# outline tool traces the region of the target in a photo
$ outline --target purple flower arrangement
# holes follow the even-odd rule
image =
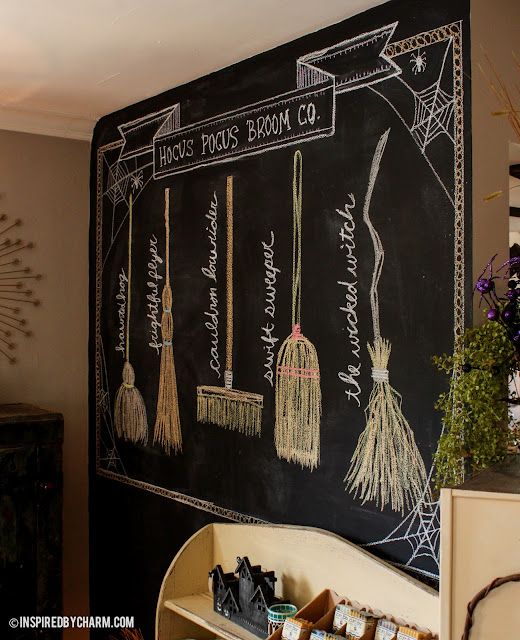
[[[495,255],[488,263],[475,283],[474,291],[478,292],[481,298],[480,303],[484,302],[488,308],[485,315],[489,321],[500,323],[504,328],[508,337],[515,347],[517,354],[520,354],[520,281],[515,275],[520,269],[520,257],[514,257],[506,261],[495,271],[494,267]],[[504,294],[497,290],[497,281],[507,281],[507,289]]]

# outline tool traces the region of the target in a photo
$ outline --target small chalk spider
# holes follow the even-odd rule
[[[420,73],[424,71],[426,67],[426,54],[419,51],[411,56],[411,63],[414,74]]]
[[[137,190],[143,186],[143,173],[144,172],[140,171],[139,172],[131,176],[132,191],[133,190]]]

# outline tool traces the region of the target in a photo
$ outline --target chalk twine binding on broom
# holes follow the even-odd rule
[[[130,327],[131,305],[132,261],[132,243],[133,209],[132,194],[130,194],[128,220],[129,218],[128,247],[128,284],[127,307],[126,340],[125,361],[122,374],[123,381],[116,394],[114,410],[114,419],[115,429],[118,436],[135,443],[141,443],[146,444],[148,439],[148,425],[145,404],[140,392],[134,385],[135,381],[135,374],[130,361],[130,341],[129,337]]]
[[[259,436],[261,432],[263,401],[263,396],[253,393],[232,388],[233,380],[233,176],[228,176],[226,185],[227,242],[226,261],[226,302],[227,316],[226,339],[226,368],[224,374],[224,387],[212,386],[197,386],[197,420],[201,422],[212,423],[222,427],[236,430],[248,436]]]
[[[299,464],[312,470],[318,466],[320,459],[320,441],[321,397],[319,364],[315,347],[301,332],[301,249],[302,193],[302,155],[298,149],[294,154],[293,177],[293,273],[292,296],[292,332],[281,345],[277,359],[275,401],[275,444],[278,457]]]
[[[366,427],[360,436],[352,458],[350,468],[344,480],[348,489],[361,499],[363,504],[368,501],[374,501],[382,509],[390,503],[392,510],[402,512],[413,503],[421,499],[427,482],[425,466],[415,441],[413,432],[402,412],[400,394],[390,386],[388,364],[391,352],[391,343],[381,337],[378,293],[377,289],[384,261],[384,252],[381,240],[369,217],[371,197],[390,130],[387,130],[380,138],[373,158],[363,212],[363,219],[369,230],[374,247],[375,263],[370,292],[374,337],[374,345],[367,345],[372,362],[373,387],[366,410]]]
[[[154,427],[154,443],[160,444],[168,454],[172,451],[177,453],[182,451],[182,437],[178,401],[177,385],[173,351],[173,341],[172,291],[170,281],[170,264],[169,260],[170,254],[170,190],[165,188],[165,206],[164,213],[166,250],[165,251],[166,265],[165,284],[162,294],[163,315],[161,321],[162,345],[156,419]]]

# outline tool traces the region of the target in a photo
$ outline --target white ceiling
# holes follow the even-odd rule
[[[33,132],[89,140],[94,124],[103,115],[331,24],[382,3],[387,0],[13,0],[0,0],[0,128]]]

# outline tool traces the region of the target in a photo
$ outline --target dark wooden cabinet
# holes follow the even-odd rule
[[[49,616],[62,615],[62,461],[63,419],[61,414],[49,412],[27,404],[0,405],[0,638],[54,640],[61,637],[61,631],[40,629],[9,629],[9,619],[21,616]]]

